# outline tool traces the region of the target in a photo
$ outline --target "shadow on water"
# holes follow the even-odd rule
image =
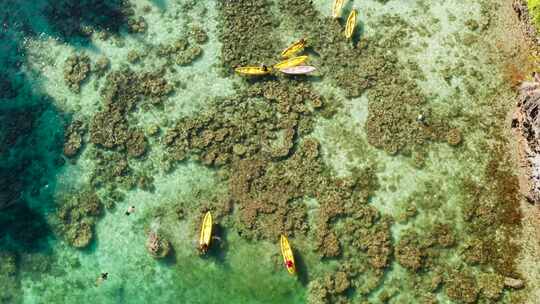
[[[135,13],[124,0],[44,0],[28,1],[7,0],[0,2],[0,62],[2,68],[0,72],[0,269],[17,261],[32,261],[31,255],[35,254],[52,256],[52,250],[47,240],[54,237],[53,228],[48,224],[47,216],[54,211],[54,198],[57,176],[65,161],[62,154],[65,127],[69,122],[69,118],[56,108],[50,96],[45,93],[38,79],[30,79],[27,75],[25,46],[29,38],[50,37],[77,46],[91,47],[89,35],[98,30],[114,35],[126,28],[129,18]],[[0,276],[0,285],[4,286],[4,290],[0,293],[0,303],[16,303],[20,301],[20,273],[2,272]],[[32,269],[32,265],[16,265],[19,272],[23,269]]]
[[[365,23],[362,21],[358,21],[356,27],[356,29],[351,39],[354,46],[358,46],[357,45],[361,40],[364,35],[365,29]]]
[[[164,259],[159,262],[161,262],[168,266],[172,266],[176,264],[177,262],[177,258],[176,253],[173,246],[171,246],[171,248],[168,254]]]
[[[204,256],[207,258],[213,259],[222,264],[225,262],[227,252],[228,248],[227,241],[227,230],[220,225],[216,223],[213,227],[213,233],[214,237],[213,242],[210,247],[208,253]]]
[[[88,0],[84,1],[66,0],[48,0],[43,12],[50,26],[50,34],[61,39],[66,42],[75,41],[89,42],[88,37],[95,31],[103,31],[109,34],[116,34],[120,32],[128,22],[129,17],[134,15],[133,9],[123,0]]]
[[[307,286],[307,285],[309,281],[309,271],[307,266],[304,260],[302,255],[296,250],[292,249],[294,250],[295,264],[296,262],[298,280],[303,286]]]

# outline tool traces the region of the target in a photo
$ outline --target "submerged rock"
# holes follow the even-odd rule
[[[524,283],[522,280],[509,277],[505,277],[504,280],[504,286],[516,289],[519,289],[524,287]]]
[[[87,246],[90,242],[93,236],[92,228],[89,224],[82,222],[84,223],[77,223],[71,226],[67,232],[66,237],[69,243],[73,246],[77,248],[83,248]]]
[[[151,256],[157,259],[165,258],[170,252],[171,248],[169,241],[160,236],[155,232],[151,231],[148,236],[146,244],[146,247]]]
[[[523,83],[520,88],[520,95],[518,99],[517,108],[511,125],[514,130],[520,135],[519,138],[522,161],[525,162],[522,167],[526,168],[529,179],[528,184],[529,189],[526,195],[527,199],[533,203],[540,203],[540,114],[540,74],[535,74],[532,80]]]

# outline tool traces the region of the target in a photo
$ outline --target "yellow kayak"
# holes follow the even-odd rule
[[[281,249],[286,269],[287,269],[290,274],[294,274],[296,273],[296,269],[293,252],[289,244],[287,237],[283,235],[281,235],[280,241]]]
[[[347,20],[345,31],[345,36],[348,40],[349,39],[352,37],[354,30],[356,26],[357,18],[357,13],[356,9],[353,9],[350,13]]]
[[[342,7],[343,9],[344,0],[335,0],[333,6],[332,12],[333,18],[339,18],[341,15]]]
[[[239,73],[239,74],[255,76],[267,75],[267,74],[271,73],[272,69],[264,65],[260,66],[251,66],[239,67],[235,68],[235,72]]]
[[[278,70],[280,69],[292,67],[302,64],[308,59],[308,56],[297,56],[280,62],[274,65],[274,68]]]
[[[199,244],[199,249],[200,249],[202,253],[206,253],[210,245],[212,237],[212,229],[213,223],[212,216],[210,212],[207,212],[204,217],[201,228]]]
[[[306,44],[306,40],[303,38],[295,42],[284,50],[282,51],[281,56],[284,58],[288,58],[293,56],[300,51],[303,50]]]

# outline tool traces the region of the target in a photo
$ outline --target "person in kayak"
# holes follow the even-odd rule
[[[289,260],[285,263],[287,268],[292,268],[293,266],[293,262],[290,260]]]
[[[202,254],[206,254],[208,250],[208,244],[205,243],[201,245],[200,250]]]

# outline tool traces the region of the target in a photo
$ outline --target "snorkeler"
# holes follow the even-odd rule
[[[108,272],[102,272],[98,278],[96,280],[96,286],[98,286],[106,280],[108,279]]]
[[[425,115],[421,114],[419,114],[416,119],[417,122],[424,125],[426,124],[426,119]]]
[[[129,216],[131,214],[135,212],[135,206],[132,206],[128,207],[128,208],[125,213],[125,215]]]

